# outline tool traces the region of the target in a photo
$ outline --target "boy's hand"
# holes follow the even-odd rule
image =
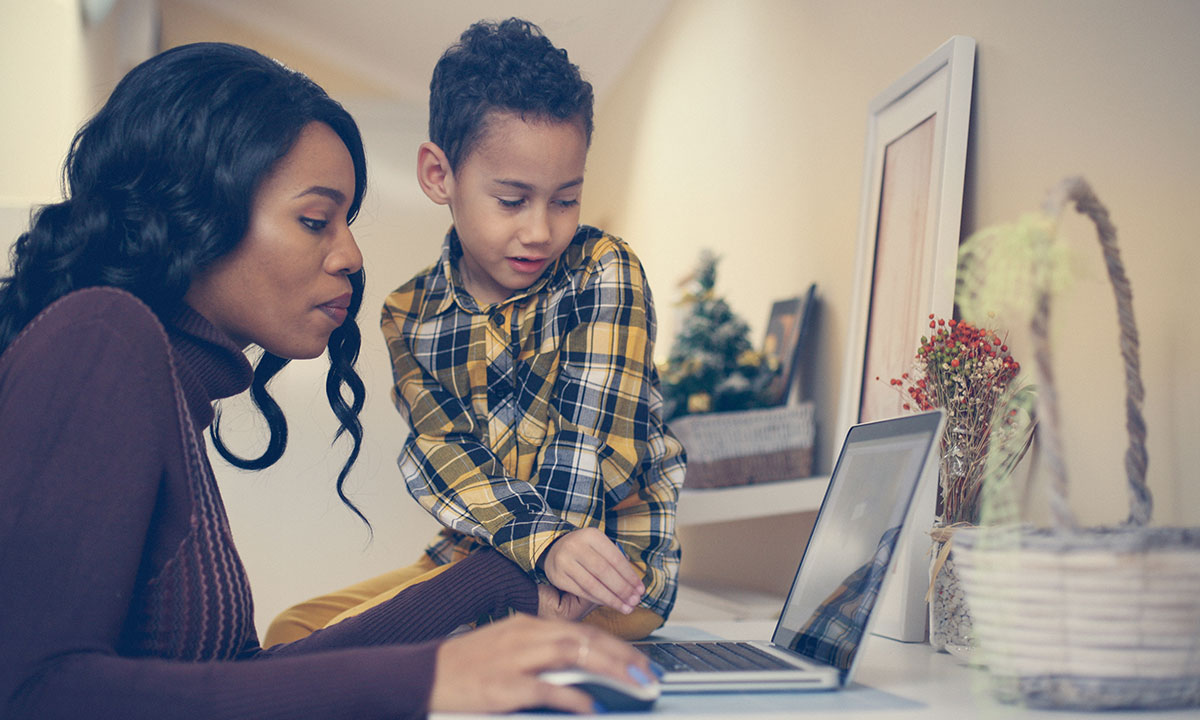
[[[583,528],[564,535],[553,543],[542,559],[542,567],[548,579],[559,590],[574,595],[583,600],[612,608],[625,614],[631,613],[645,593],[645,588],[636,569],[614,543],[601,531],[595,528]]]
[[[537,584],[539,601],[537,616],[541,618],[559,619],[573,622],[580,620],[597,607],[596,603],[584,600],[571,593],[561,591],[552,585],[544,584]]]

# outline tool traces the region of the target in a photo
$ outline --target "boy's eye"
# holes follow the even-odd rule
[[[523,205],[525,201],[524,198],[516,199],[497,198],[501,206],[505,208],[517,208]]]
[[[300,222],[309,229],[315,232],[318,232],[322,230],[328,225],[328,221],[309,217],[301,217]]]
[[[559,206],[563,208],[570,208],[579,205],[579,198],[574,198],[572,199],[564,199],[556,201]]]

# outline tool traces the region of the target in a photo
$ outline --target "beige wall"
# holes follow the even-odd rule
[[[1152,486],[1158,523],[1200,522],[1199,455],[1194,438],[1200,427],[1200,325],[1190,291],[1199,262],[1200,210],[1190,196],[1200,184],[1200,94],[1193,89],[1200,62],[1200,4],[1185,1],[1025,0],[890,2],[878,0],[832,3],[821,0],[678,0],[627,75],[600,109],[589,169],[585,217],[629,239],[641,254],[656,293],[661,323],[660,356],[669,348],[677,280],[692,268],[702,246],[721,252],[720,288],[760,335],[772,300],[797,293],[816,281],[823,303],[816,394],[822,431],[817,464],[827,470],[833,448],[858,225],[867,103],[953,34],[971,35],[978,43],[963,221],[964,234],[1039,207],[1045,191],[1066,175],[1083,174],[1109,209],[1118,229],[1140,324]],[[1125,441],[1114,306],[1092,228],[1081,220],[1066,223],[1077,262],[1076,288],[1056,309],[1057,354],[1075,506],[1085,523],[1119,521],[1127,510],[1121,458]]]
[[[72,137],[82,122],[102,102],[117,79],[152,51],[156,13],[153,0],[118,0],[103,21],[86,27],[76,0],[46,0],[42,2],[0,2],[0,25],[5,31],[0,47],[0,97],[4,98],[5,113],[0,123],[0,208],[0,272],[9,269],[8,243],[27,226],[30,206],[60,200],[62,166]]]
[[[11,2],[4,5],[0,13],[6,27],[5,42],[0,43],[0,88],[5,98],[4,132],[0,134],[0,155],[4,160],[0,178],[0,204],[15,206],[56,199],[59,194],[59,170],[69,142],[87,108],[84,33],[78,10],[73,3],[60,2],[32,3]]]

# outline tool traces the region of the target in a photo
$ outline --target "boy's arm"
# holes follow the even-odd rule
[[[536,559],[556,538],[575,529],[551,510],[532,484],[510,476],[492,450],[477,439],[474,415],[417,362],[395,318],[385,309],[383,328],[393,363],[396,406],[409,422],[412,431],[398,460],[411,496],[443,525],[494,546],[528,572],[534,572]]]
[[[665,617],[673,604],[679,552],[675,529],[675,509],[684,469],[684,448],[665,428],[661,418],[661,395],[653,362],[655,322],[652,299],[641,264],[623,242],[606,237],[596,244],[594,266],[581,285],[575,300],[576,321],[560,344],[558,380],[549,410],[551,431],[538,458],[538,485],[551,497],[562,498],[562,518],[579,527],[598,526],[613,540],[641,573],[647,592],[640,604]]]
[[[586,566],[570,566],[581,583],[562,582],[558,588],[587,600],[628,612],[643,594],[639,575],[616,547],[602,536],[598,538],[565,521],[549,507],[541,494],[528,482],[512,477],[492,450],[478,439],[475,415],[418,361],[411,347],[415,318],[401,308],[416,301],[402,289],[385,304],[381,325],[393,360],[396,404],[413,430],[398,461],[411,495],[442,524],[493,546],[530,573],[542,574],[537,561],[556,541],[570,537],[562,547],[585,551]],[[463,343],[452,330],[446,342],[457,347]],[[560,557],[578,557],[577,553],[559,553]],[[440,334],[436,326],[430,332]]]
[[[479,418],[468,404],[470,395],[467,389],[474,381],[463,356],[471,350],[470,329],[459,322],[462,317],[442,311],[450,301],[445,287],[440,287],[436,269],[431,269],[388,296],[382,308],[381,328],[393,365],[395,405],[412,430],[397,461],[411,496],[444,526],[495,547],[527,572],[540,576],[537,559],[557,540],[578,528],[560,517],[531,484],[510,474],[502,461],[480,437],[485,434],[479,426],[487,417]]]

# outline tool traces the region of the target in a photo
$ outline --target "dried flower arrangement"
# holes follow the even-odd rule
[[[930,334],[922,337],[916,353],[913,371],[891,379],[890,384],[905,395],[904,410],[943,408],[947,414],[946,429],[942,439],[939,495],[936,516],[945,526],[960,523],[978,524],[981,492],[991,444],[996,433],[1025,433],[1021,447],[1026,448],[1032,436],[1032,426],[1012,422],[1009,402],[1014,394],[1029,392],[1029,387],[1018,381],[1020,365],[1012,356],[1004,338],[992,330],[954,319],[942,319],[930,314],[929,319]]]

